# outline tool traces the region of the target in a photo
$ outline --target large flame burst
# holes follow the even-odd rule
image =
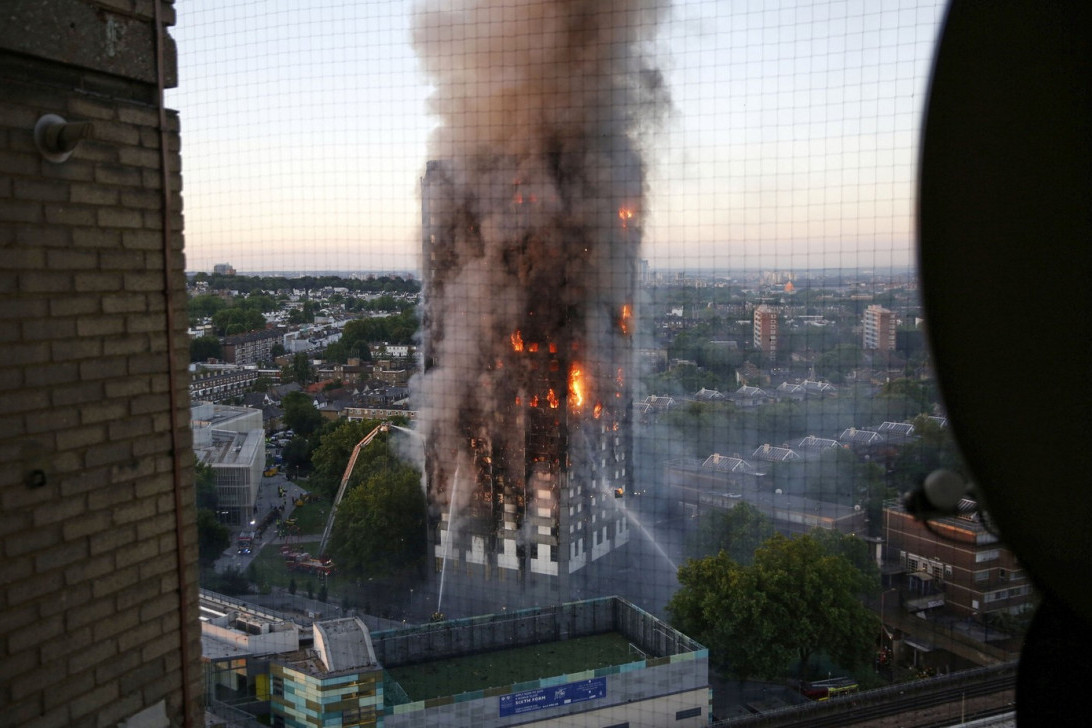
[[[569,375],[569,407],[575,411],[579,411],[583,407],[585,400],[585,387],[583,371],[578,363],[574,363],[571,367]]]

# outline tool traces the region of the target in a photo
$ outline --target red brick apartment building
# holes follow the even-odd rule
[[[163,88],[175,84],[174,48],[165,28],[174,22],[174,4],[165,0],[7,0],[0,27],[0,431],[0,726],[202,726],[196,539],[187,371],[188,347],[182,232],[178,115],[163,108]]]
[[[963,615],[1017,613],[1032,606],[1035,599],[1028,576],[1009,549],[1001,545],[997,537],[985,527],[972,510],[966,515],[933,519],[926,524],[915,519],[903,506],[892,503],[884,507],[884,532],[886,543],[885,572],[896,575],[893,585],[900,587],[903,607],[908,611],[919,612],[946,606],[952,612]],[[964,501],[964,507],[973,508],[973,502]]]

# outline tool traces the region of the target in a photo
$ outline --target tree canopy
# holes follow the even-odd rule
[[[215,313],[212,317],[212,323],[219,335],[226,336],[264,329],[266,324],[265,316],[256,308],[233,307],[225,308]]]
[[[370,420],[366,421],[343,421],[330,431],[324,433],[311,455],[312,470],[309,481],[311,488],[331,498],[335,495],[345,468],[356,444],[378,425],[379,421]],[[355,470],[356,482],[360,482],[365,472],[371,469],[375,461],[385,455],[386,446],[381,438],[364,451],[359,459]]]
[[[281,368],[281,381],[286,383],[289,382],[298,382],[302,386],[314,380],[314,373],[309,359],[306,353],[302,352],[297,352],[292,358],[291,362]]]
[[[331,551],[340,567],[350,572],[375,576],[388,576],[401,571],[418,567],[424,560],[426,539],[426,506],[420,483],[420,473],[405,464],[397,463],[384,471],[376,472],[346,494],[339,507],[331,539]]]
[[[190,362],[204,362],[210,359],[222,359],[223,356],[221,343],[218,337],[205,335],[196,338],[190,341]]]
[[[741,502],[729,510],[711,509],[704,512],[699,521],[698,527],[687,544],[689,554],[693,557],[699,557],[724,551],[737,564],[748,565],[753,561],[755,550],[776,533],[772,521],[748,503]]]
[[[418,329],[418,323],[416,313],[412,307],[394,315],[356,319],[347,323],[343,329],[341,341],[349,351],[359,350],[361,346],[376,342],[386,342],[394,344],[411,344]]]
[[[302,392],[290,392],[281,399],[281,406],[284,411],[283,421],[289,429],[293,430],[295,434],[305,436],[320,427],[323,421],[322,415],[314,406],[310,397]]]
[[[196,508],[201,509],[215,510],[218,504],[218,497],[215,474],[212,467],[199,461],[195,461],[195,484]]]
[[[837,539],[812,533],[791,538],[776,534],[754,553],[754,563],[747,567],[731,559],[725,551],[684,565],[678,572],[681,588],[666,606],[675,626],[710,648],[713,658],[726,663],[741,680],[754,676],[766,678],[783,678],[792,662],[799,661],[802,679],[806,679],[810,659],[822,652],[843,668],[851,669],[866,662],[878,628],[877,618],[862,605],[861,596],[878,590],[878,579],[855,566],[841,551],[851,548]]]
[[[210,290],[225,290],[245,292],[258,291],[289,291],[294,290],[315,291],[330,287],[342,287],[354,292],[390,292],[415,293],[421,289],[418,281],[397,276],[370,276],[363,278],[343,278],[338,276],[318,275],[307,275],[291,278],[276,276],[259,276],[213,274],[198,274],[196,279],[206,281]]]
[[[214,563],[223,551],[227,549],[231,542],[230,529],[218,521],[214,511],[206,509],[198,509],[197,514],[198,546],[199,560],[202,565],[208,566]]]

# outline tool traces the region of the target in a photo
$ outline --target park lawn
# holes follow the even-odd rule
[[[324,529],[330,506],[329,501],[313,501],[297,507],[292,511],[291,518],[295,520],[300,534],[305,535],[321,535]]]
[[[629,641],[622,635],[612,632],[603,634],[432,661],[387,669],[389,676],[400,684],[412,701],[448,696],[470,691],[580,672],[601,667],[625,664],[643,659],[631,651]]]
[[[320,581],[320,577],[303,573],[290,571],[286,566],[278,544],[266,544],[257,554],[252,563],[253,573],[253,581],[260,585],[288,587],[294,577],[300,592],[305,592],[305,584],[310,580],[314,583],[316,590]],[[294,550],[302,552],[315,553],[318,547],[318,541],[305,542],[291,544]]]

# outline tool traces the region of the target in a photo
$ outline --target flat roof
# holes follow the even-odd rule
[[[644,656],[620,633],[614,631],[600,634],[435,660],[388,668],[388,676],[399,683],[411,701],[417,701],[525,682],[644,660]]]
[[[237,465],[245,467],[250,467],[259,451],[264,454],[264,430],[252,430],[245,433],[214,429],[211,433],[211,442],[209,446],[194,448],[203,455],[202,460],[206,464],[229,465]]]
[[[201,637],[202,650],[201,657],[207,660],[220,660],[238,658],[245,658],[253,654],[245,648],[216,639],[203,633]]]

